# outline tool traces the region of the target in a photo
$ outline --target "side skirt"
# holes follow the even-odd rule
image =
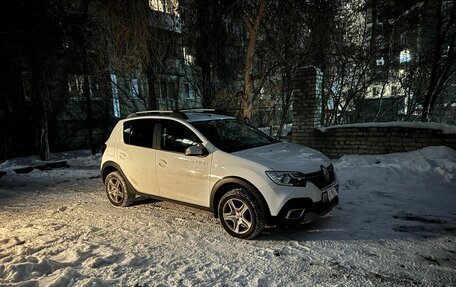
[[[147,194],[139,192],[133,189],[132,189],[135,194],[139,196],[150,198],[160,201],[165,201],[174,203],[187,206],[190,207],[206,211],[208,211],[212,212],[212,210],[210,207],[206,207],[198,205],[185,202],[167,198],[154,195]]]

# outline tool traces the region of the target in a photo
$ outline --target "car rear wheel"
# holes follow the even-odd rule
[[[221,222],[226,231],[232,236],[244,239],[251,239],[260,234],[264,227],[264,215],[255,198],[246,190],[242,188],[237,188],[226,193],[220,200],[218,208],[218,215]]]
[[[105,189],[107,196],[109,200],[113,205],[118,206],[125,207],[130,205],[133,201],[136,195],[130,192],[129,192],[127,187],[125,181],[122,176],[117,170],[108,174],[105,180]]]

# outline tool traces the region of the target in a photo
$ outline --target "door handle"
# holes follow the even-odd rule
[[[161,167],[166,167],[167,166],[167,162],[165,160],[161,159],[160,159],[158,163]]]
[[[119,158],[122,159],[126,159],[127,157],[128,156],[124,153],[120,152],[119,154]]]

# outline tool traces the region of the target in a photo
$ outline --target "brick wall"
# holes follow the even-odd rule
[[[338,158],[347,154],[381,154],[410,151],[422,148],[428,146],[438,146],[442,145],[456,149],[456,134],[443,134],[441,130],[417,128],[393,127],[355,127],[345,128],[334,128],[328,129],[324,132],[317,129],[312,129],[313,140],[309,146],[321,151],[331,158]]]
[[[337,158],[347,154],[380,154],[409,151],[419,149],[428,146],[438,146],[443,145],[451,148],[456,149],[456,134],[443,134],[441,130],[418,128],[386,126],[378,127],[345,127],[331,128],[327,129],[323,132],[319,129],[320,125],[321,109],[321,94],[322,74],[319,69],[311,66],[300,68],[295,76],[293,84],[294,85],[293,96],[293,123],[292,134],[287,137],[293,142],[314,148],[321,151],[332,158]]]

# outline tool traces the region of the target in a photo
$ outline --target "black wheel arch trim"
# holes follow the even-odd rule
[[[104,173],[107,168],[111,167],[115,169],[121,173],[124,177],[125,179],[125,175],[118,164],[112,161],[105,161],[102,166],[100,172],[101,170],[101,178],[104,183],[106,177]]]
[[[118,164],[112,161],[105,161],[107,162],[103,163],[101,170],[101,177],[104,184],[105,184],[105,180],[108,174],[105,175],[105,170],[108,168],[112,168],[119,172],[122,176],[126,184],[129,191],[135,194],[138,194],[137,190],[133,187]]]
[[[222,187],[227,184],[235,184],[241,186],[247,190],[252,193],[252,194],[258,202],[262,210],[265,214],[265,220],[269,219],[271,214],[269,208],[265,199],[263,196],[255,186],[247,180],[243,178],[234,176],[230,176],[219,180],[213,187],[211,191],[210,200],[210,208],[213,212],[215,217],[218,217],[217,212],[217,206],[215,206],[216,197],[217,193],[220,189]]]
[[[101,177],[104,184],[107,173],[105,177],[105,170],[110,167],[114,168],[117,171],[121,174],[127,186],[130,191],[136,194],[138,194],[138,192],[131,184],[122,170],[118,164],[112,161],[105,161],[107,162],[103,163],[101,170]]]

